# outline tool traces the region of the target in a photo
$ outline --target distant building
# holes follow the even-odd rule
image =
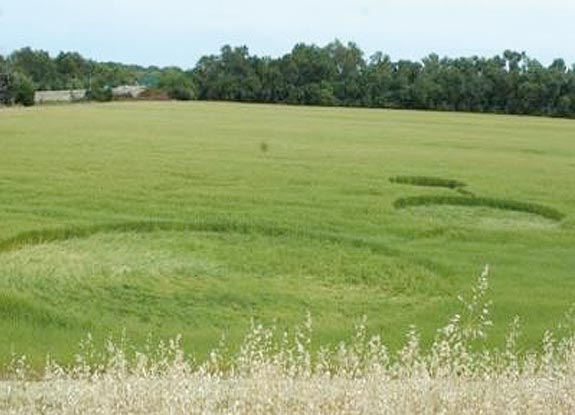
[[[67,90],[45,91],[36,91],[35,96],[35,102],[38,104],[60,102],[69,102],[80,101],[86,98],[87,89],[77,89],[75,90]],[[123,85],[111,89],[112,93],[115,98],[138,98],[146,89],[146,87],[137,85]]]
[[[84,99],[86,95],[86,89],[79,89],[75,90],[70,90],[48,91],[35,91],[35,102],[38,104],[53,102],[68,102],[79,101]]]
[[[138,98],[146,89],[146,87],[138,85],[123,85],[111,89],[114,97],[122,98]]]

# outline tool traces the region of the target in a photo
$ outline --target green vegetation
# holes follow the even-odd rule
[[[553,208],[538,204],[506,199],[483,197],[478,197],[472,192],[464,188],[466,184],[458,180],[424,176],[397,176],[391,178],[389,182],[416,186],[433,187],[443,187],[448,189],[452,189],[467,197],[443,195],[424,195],[398,198],[394,203],[394,207],[399,209],[410,207],[438,205],[466,206],[477,207],[483,207],[529,213],[541,216],[548,219],[559,221],[564,218],[564,214]]]
[[[196,98],[195,84],[192,79],[179,69],[175,68],[168,68],[162,72],[159,78],[158,87],[161,90],[166,92],[169,98],[177,100],[187,101]]]
[[[563,219],[564,215],[555,209],[542,205],[531,203],[505,199],[478,197],[468,197],[440,195],[428,196],[418,196],[399,198],[394,203],[395,208],[402,208],[419,206],[440,205],[467,206],[476,206],[529,213],[541,216],[545,218],[557,221]]]
[[[423,176],[398,176],[390,178],[390,182],[395,183],[412,185],[416,186],[439,187],[443,187],[451,189],[455,189],[464,187],[467,185],[460,181],[453,179],[448,179],[435,177]]]
[[[94,62],[72,52],[63,52],[52,59],[47,52],[25,48],[15,51],[5,58],[0,55],[0,72],[20,73],[30,78],[37,89],[56,89],[89,88],[99,84],[108,88],[120,85],[137,83],[150,87],[158,87],[172,99],[187,100],[191,99],[338,106],[415,109],[540,115],[571,118],[575,116],[575,67],[569,65],[562,59],[556,59],[547,67],[523,53],[508,50],[494,57],[467,57],[451,58],[430,54],[419,61],[401,60],[395,62],[379,51],[366,59],[363,51],[354,43],[344,44],[337,40],[322,47],[314,45],[298,44],[286,55],[274,58],[251,55],[247,47],[223,46],[219,54],[202,57],[194,67],[188,70],[172,67],[164,68]]]
[[[468,288],[486,262],[493,266],[494,327],[490,343],[501,346],[506,324],[517,313],[525,320],[519,347],[537,347],[543,332],[573,303],[575,258],[574,144],[575,125],[567,120],[485,115],[204,103],[185,103],[123,103],[4,109],[0,110],[0,363],[7,363],[13,352],[28,355],[33,366],[42,366],[47,353],[64,362],[71,360],[79,340],[91,332],[97,346],[109,335],[124,331],[136,344],[181,333],[186,350],[201,356],[216,345],[223,331],[231,344],[238,344],[252,317],[281,328],[293,326],[307,309],[314,316],[316,338],[320,344],[332,344],[353,334],[349,328],[363,315],[367,315],[369,333],[381,333],[391,348],[400,347],[411,322],[420,326],[423,344],[429,344],[438,326],[458,308],[457,294]],[[390,183],[389,177],[404,175],[455,178],[469,184],[481,198],[503,198],[552,207],[566,216],[559,222],[528,213],[482,207],[436,205],[397,210],[393,205],[398,198],[424,196],[431,189]],[[456,194],[450,189],[437,188],[437,196]]]
[[[517,341],[521,334],[520,318],[510,322],[503,349],[494,349],[485,343],[495,323],[490,318],[492,303],[488,300],[489,270],[487,266],[468,296],[461,296],[461,306],[437,332],[430,346],[422,349],[418,331],[412,327],[407,333],[404,346],[392,351],[380,336],[368,333],[365,319],[358,320],[352,339],[333,345],[317,345],[312,318],[308,315],[303,323],[288,331],[253,321],[239,347],[231,347],[223,338],[204,361],[187,354],[179,337],[157,343],[149,342],[143,347],[131,343],[129,338],[109,339],[103,349],[95,347],[90,336],[83,339],[73,364],[68,365],[49,358],[41,371],[31,370],[25,356],[15,356],[4,376],[3,387],[0,391],[0,412],[14,415],[100,413],[111,414],[188,414],[267,415],[271,414],[340,415],[355,413],[384,414],[429,413],[468,414],[488,413],[505,414],[570,413],[575,404],[573,360],[575,356],[575,308],[562,318],[560,329],[550,327],[541,340],[542,348],[526,351],[518,348]]]
[[[0,65],[0,105],[20,104],[24,106],[30,106],[34,105],[35,89],[31,80],[23,74],[15,74],[11,76],[7,74],[1,73],[2,69]]]
[[[86,92],[86,99],[91,100],[98,102],[107,102],[112,101],[113,97],[113,93],[111,88],[101,79],[97,79],[92,81],[89,88]]]
[[[34,101],[35,91],[34,87],[32,83],[27,77],[23,76],[14,77],[12,88],[15,103],[20,104],[24,106],[30,106],[34,105]]]

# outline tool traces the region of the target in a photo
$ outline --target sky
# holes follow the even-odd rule
[[[393,59],[419,59],[433,52],[443,56],[493,56],[507,49],[523,51],[547,65],[558,56],[575,65],[575,0],[310,0],[275,1],[271,0],[90,0],[0,0],[0,54],[5,55],[16,49],[26,46],[56,54],[61,51],[77,51],[86,57],[102,61],[114,61],[147,65],[193,67],[202,55],[217,54],[223,44],[248,46],[251,53],[275,57],[289,52],[296,43],[302,42],[323,45],[337,38],[343,42],[353,41],[369,56],[379,50]]]

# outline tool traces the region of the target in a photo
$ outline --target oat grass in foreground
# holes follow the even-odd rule
[[[89,339],[83,343],[74,365],[65,368],[49,360],[43,373],[35,375],[28,370],[25,358],[14,359],[9,377],[0,384],[0,414],[15,414],[330,414],[442,413],[451,414],[500,413],[540,414],[545,413],[567,414],[575,411],[575,339],[571,325],[561,325],[561,334],[545,333],[540,351],[520,352],[515,348],[520,325],[516,318],[510,326],[505,348],[501,350],[487,349],[483,343],[490,328],[487,267],[468,298],[461,298],[463,313],[454,315],[447,325],[439,330],[431,347],[425,351],[420,346],[416,329],[409,331],[404,348],[391,354],[378,336],[368,336],[364,321],[359,324],[353,339],[334,348],[324,347],[315,352],[311,351],[311,318],[291,334],[254,324],[238,351],[230,352],[223,341],[205,362],[197,363],[184,354],[177,339],[137,353],[120,340],[120,344],[110,341],[104,351],[95,351]]]

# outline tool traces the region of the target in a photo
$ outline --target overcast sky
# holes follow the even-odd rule
[[[575,0],[291,0],[284,1],[262,0],[90,0],[0,0],[0,55],[25,46],[44,49],[54,54],[62,50],[77,51],[90,58],[140,64],[173,65],[192,67],[201,55],[217,53],[223,44],[247,45],[253,54],[278,56],[288,52],[298,42],[324,44],[336,38],[344,41],[354,41],[369,55],[378,50],[388,54],[395,60],[401,58],[418,59],[432,52],[447,56],[495,55],[506,49],[524,51],[548,65],[554,57],[562,57],[570,64],[575,63]]]

